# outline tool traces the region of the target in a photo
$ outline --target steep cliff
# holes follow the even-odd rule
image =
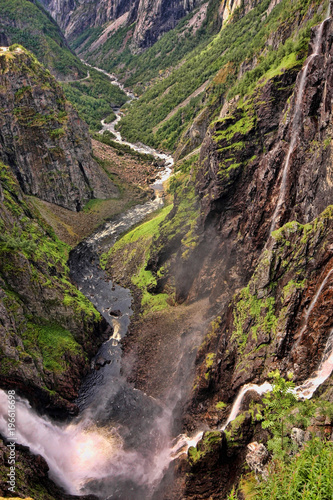
[[[4,48],[0,50],[0,104],[2,112],[0,119],[1,128],[0,137],[0,159],[11,167],[25,193],[73,210],[79,210],[90,198],[107,198],[117,195],[117,190],[105,173],[94,161],[92,157],[91,143],[86,124],[79,118],[77,113],[65,98],[61,89],[54,79],[34,57],[20,46],[13,46],[8,49]]]
[[[325,18],[324,4],[311,2],[300,12],[301,2],[291,5],[302,15],[277,26],[267,40],[275,53],[265,49],[259,60],[243,61],[237,81],[233,83],[216,119],[210,124],[200,151],[177,163],[168,191],[175,194],[174,206],[161,223],[150,246],[144,269],[148,277],[147,291],[157,298],[168,292],[170,301],[193,303],[208,296],[211,304],[210,311],[215,317],[198,352],[196,363],[196,376],[189,403],[183,415],[183,427],[190,433],[198,429],[213,428],[189,454],[187,464],[180,462],[175,475],[184,479],[182,493],[166,493],[165,498],[186,498],[191,499],[224,498],[245,470],[246,445],[253,439],[267,440],[267,436],[253,420],[253,408],[248,411],[252,400],[256,403],[261,400],[255,392],[249,392],[240,406],[241,416],[223,432],[221,428],[240,389],[247,383],[264,383],[273,369],[278,369],[285,377],[291,371],[297,384],[307,381],[303,388],[305,394],[333,401],[331,293],[332,281],[332,102],[333,98],[332,63],[333,21]],[[283,1],[271,17],[291,7],[290,3]],[[332,422],[327,418],[328,433],[332,432]],[[143,376],[141,368],[136,375],[139,382]]]
[[[85,297],[70,283],[67,262],[69,247],[56,238],[53,231],[43,221],[22,192],[17,181],[8,167],[1,163],[0,168],[1,193],[0,214],[1,233],[0,244],[0,306],[1,310],[0,383],[2,388],[14,388],[21,394],[28,398],[36,408],[47,408],[56,415],[76,411],[76,407],[72,403],[77,393],[82,376],[89,370],[89,359],[96,350],[107,328],[96,311]]]
[[[0,0],[0,46],[7,46],[18,43],[34,53],[41,62],[46,65],[53,75],[60,80],[73,80],[84,77],[86,73],[84,66],[80,60],[71,51],[64,37],[59,28],[54,21],[36,0]]]

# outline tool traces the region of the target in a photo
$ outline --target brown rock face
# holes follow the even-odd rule
[[[82,378],[89,370],[89,359],[95,353],[105,337],[110,336],[110,330],[92,306],[69,281],[69,271],[66,265],[69,248],[58,240],[50,228],[44,224],[39,215],[25,198],[11,170],[0,162],[0,181],[3,200],[0,204],[0,317],[0,387],[4,389],[14,389],[29,400],[35,408],[46,410],[56,416],[62,416],[77,412],[77,406],[71,402],[76,398]]]
[[[88,28],[103,26],[105,23],[116,20],[127,13],[127,24],[136,23],[133,36],[133,48],[138,49],[142,49],[151,46],[164,33],[175,27],[178,21],[192,10],[203,2],[203,0],[173,0],[172,2],[164,0],[80,0],[78,3],[73,0],[42,0],[43,4],[60,26],[65,33],[70,39],[74,39]]]
[[[79,210],[92,198],[106,198],[117,195],[117,189],[92,158],[91,142],[86,124],[79,118],[77,113],[65,99],[63,92],[54,79],[37,61],[31,54],[20,48],[0,50],[0,159],[11,167],[25,193],[73,210]]]

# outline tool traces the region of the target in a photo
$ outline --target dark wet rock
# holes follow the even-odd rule
[[[110,364],[111,360],[108,360],[101,356],[98,356],[94,363],[94,367],[97,371],[98,370],[106,365],[106,364]]]

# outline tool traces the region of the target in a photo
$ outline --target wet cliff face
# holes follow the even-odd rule
[[[332,217],[332,127],[332,82],[331,77],[333,25],[330,19],[324,23],[318,55],[309,60],[302,73],[295,68],[260,84],[249,99],[232,103],[228,113],[210,128],[201,151],[201,160],[196,178],[201,200],[201,218],[197,218],[202,240],[193,251],[200,263],[195,270],[188,267],[178,285],[189,299],[199,293],[209,293],[208,279],[214,284],[212,306],[218,312],[197,355],[197,374],[190,402],[184,414],[184,426],[192,431],[204,422],[211,428],[220,428],[227,418],[238,391],[247,383],[262,383],[268,379],[271,371],[277,369],[285,376],[291,371],[297,384],[316,376],[323,360],[331,351],[333,325],[331,316],[333,272]],[[216,498],[230,490],[226,478],[233,476],[234,483],[242,472],[246,443],[256,438],[256,428],[247,422],[250,401],[259,397],[251,391],[241,404],[242,422],[227,429],[234,437],[223,449],[201,458],[197,465],[190,462],[183,498],[206,498],[209,478],[217,474],[224,479],[210,487],[209,496]],[[328,380],[314,393],[331,402],[333,398],[333,380],[327,371]],[[295,145],[291,152],[289,166],[285,168],[295,123],[297,99],[300,103],[301,118],[297,127]],[[277,203],[280,197],[284,169],[286,173],[285,192],[280,209],[276,214]],[[313,53],[318,26],[312,35],[309,54]],[[299,100],[304,73],[304,89]]]
[[[117,195],[117,190],[107,176],[93,160],[90,139],[87,125],[79,118],[77,113],[65,98],[61,89],[54,79],[32,55],[23,49],[14,48],[0,50],[0,106],[2,110],[0,121],[1,128],[0,137],[0,159],[11,167],[25,193],[73,210],[80,210],[90,198],[107,198]]]
[[[8,46],[18,43],[34,53],[40,62],[44,64],[58,80],[64,81],[82,78],[87,74],[84,66],[79,59],[71,51],[59,27],[56,23],[40,4],[37,0],[2,0],[0,3],[0,46]]]

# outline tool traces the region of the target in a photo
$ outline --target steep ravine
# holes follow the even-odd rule
[[[99,265],[99,257],[103,251],[109,250],[119,235],[140,221],[163,204],[161,193],[162,185],[160,180],[152,184],[156,194],[155,199],[128,211],[110,222],[76,247],[70,254],[69,263],[72,278],[80,290],[95,306],[111,327],[112,334],[109,340],[103,344],[93,361],[94,369],[83,382],[77,402],[81,410],[80,416],[69,425],[60,426],[36,414],[25,400],[19,401],[17,407],[17,430],[18,442],[28,446],[33,453],[40,453],[46,460],[50,468],[50,477],[72,495],[84,492],[97,494],[98,498],[129,498],[146,500],[152,493],[170,459],[170,445],[173,407],[166,406],[132,387],[120,373],[121,353],[120,340],[126,333],[131,313],[131,297],[129,291],[111,283]],[[171,173],[172,159],[150,149],[146,151],[144,145],[135,148],[166,159],[166,167],[160,178],[166,178]],[[1,390],[1,433],[6,434],[6,421],[5,417],[7,400],[5,393]],[[120,143],[122,137],[116,137]],[[91,469],[92,462],[96,463]]]

